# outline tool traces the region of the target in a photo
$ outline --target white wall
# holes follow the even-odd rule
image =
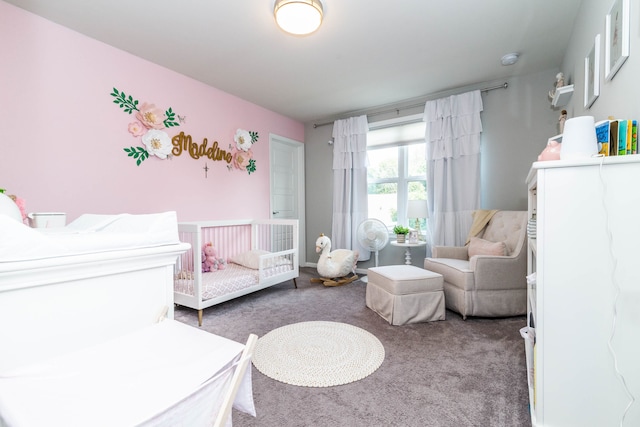
[[[574,83],[574,92],[567,109],[569,118],[586,115],[593,115],[596,121],[612,116],[622,119],[640,119],[640,104],[637,99],[640,94],[640,87],[637,76],[640,69],[640,28],[638,24],[640,11],[637,0],[630,0],[630,56],[611,81],[605,81],[604,74],[605,18],[614,0],[584,0],[575,22],[571,40],[561,67],[570,83]],[[600,34],[601,41],[600,52],[600,95],[591,108],[587,110],[584,107],[584,59],[592,48],[596,34]]]
[[[481,190],[482,207],[510,210],[526,210],[526,191],[525,180],[531,164],[546,144],[548,138],[557,134],[557,121],[559,113],[551,108],[547,93],[554,85],[557,68],[536,74],[481,84],[474,88],[488,87],[508,81],[508,89],[497,89],[483,94],[484,110],[482,114],[483,125]],[[305,124],[306,173],[307,249],[307,260],[313,264],[319,259],[314,249],[315,241],[320,233],[331,235],[332,211],[332,147],[327,142],[331,137],[332,125],[314,127],[313,123]],[[404,263],[404,250],[389,246],[380,253],[380,265]],[[414,248],[412,252],[414,265],[422,265],[422,260],[425,256],[425,248]],[[408,115],[422,112],[423,107],[401,111],[401,115]],[[374,264],[373,260],[359,264],[358,268],[365,268]],[[369,120],[374,121],[390,118],[380,115]]]
[[[597,121],[612,116],[619,118],[640,118],[640,85],[636,82],[640,69],[640,9],[636,0],[630,0],[630,56],[611,81],[604,80],[605,17],[612,4],[613,0],[584,0],[575,21],[565,24],[575,27],[561,67],[532,75],[507,79],[510,87],[506,90],[494,90],[483,96],[484,108],[482,115],[483,127],[481,188],[482,208],[515,209],[526,209],[526,188],[524,182],[531,164],[546,144],[548,138],[558,133],[558,118],[562,108],[552,109],[547,94],[554,85],[556,72],[563,71],[568,84],[574,84],[575,90],[567,106],[568,118],[591,114]],[[305,127],[307,163],[307,258],[310,263],[318,259],[313,245],[319,233],[331,234],[332,197],[331,182],[331,147],[327,143],[331,135],[332,125],[314,128],[309,122]],[[584,59],[592,48],[597,33],[601,34],[600,59],[600,96],[589,110],[584,108]],[[403,263],[402,249],[388,247],[380,253],[380,264]],[[414,251],[414,265],[425,252]],[[371,263],[361,263],[358,268],[366,268]],[[416,110],[407,110],[402,114],[415,114]]]
[[[509,89],[501,91],[493,91],[483,97],[484,111],[482,115],[483,131],[481,153],[481,209],[526,210],[527,206],[525,180],[531,165],[546,145],[548,138],[558,133],[559,110],[552,108],[548,94],[554,83],[557,70],[552,70],[522,77],[514,77],[509,80]]]

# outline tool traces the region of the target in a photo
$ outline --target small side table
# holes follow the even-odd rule
[[[403,243],[399,243],[396,241],[392,241],[389,243],[393,246],[404,247],[406,248],[405,253],[405,264],[407,265],[411,265],[411,254],[410,250],[412,247],[416,247],[425,246],[427,242],[423,241],[419,241],[416,243],[411,243],[407,242]]]

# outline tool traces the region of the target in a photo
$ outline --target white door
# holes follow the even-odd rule
[[[290,139],[270,134],[270,183],[271,217],[279,219],[299,219],[299,263],[303,266],[306,262],[305,252],[304,199],[304,144]]]

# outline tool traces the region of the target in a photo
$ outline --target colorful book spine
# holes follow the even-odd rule
[[[600,146],[599,154],[606,156],[610,156],[610,148],[609,144],[610,136],[610,120],[603,120],[595,124],[596,133],[597,141]]]
[[[618,156],[627,155],[627,120],[619,120],[618,125]]]
[[[614,156],[618,155],[618,127],[619,123],[618,120],[612,119],[610,122],[610,156]]]
[[[631,120],[627,120],[627,126],[626,147],[626,154],[633,154],[632,149],[632,122]]]
[[[637,120],[632,120],[632,133],[631,137],[632,141],[631,147],[632,151],[632,154],[638,154],[637,139]]]

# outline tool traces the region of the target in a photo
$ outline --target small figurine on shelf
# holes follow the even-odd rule
[[[559,118],[559,133],[562,134],[564,130],[564,126],[567,118],[567,111],[563,109]]]
[[[556,83],[554,89],[549,92],[549,98],[553,99],[555,95],[557,90],[565,85],[564,80],[564,74],[560,71],[556,76]]]

